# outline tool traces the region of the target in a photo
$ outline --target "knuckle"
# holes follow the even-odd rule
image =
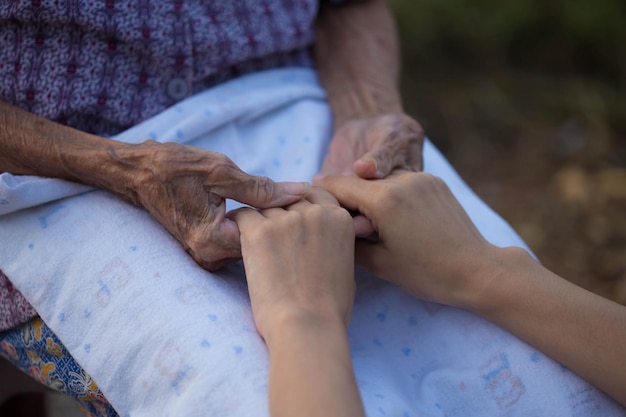
[[[332,206],[312,205],[312,209],[320,219],[324,219],[331,222],[339,218],[342,209],[339,207]]]
[[[184,148],[184,145],[179,144],[174,142],[165,142],[161,143],[157,142],[151,141],[150,142],[157,146],[161,149],[166,153],[170,151],[176,151],[180,150]]]
[[[206,237],[196,231],[196,229],[190,230],[185,237],[185,245],[188,251],[196,260],[200,259],[208,261],[212,260],[210,255],[211,251],[207,249],[208,244]]]
[[[247,232],[245,237],[247,241],[252,243],[256,242],[260,242],[264,240],[275,232],[275,226],[269,221],[260,221],[251,229]]]
[[[263,239],[274,238],[280,241],[286,233],[297,235],[303,233],[312,222],[313,220],[309,212],[299,213],[301,212],[290,210],[286,210],[279,219],[268,222],[268,224]]]
[[[283,217],[287,226],[297,227],[304,223],[308,217],[310,217],[311,213],[309,210],[304,213],[294,210],[287,210]],[[313,213],[314,215],[317,213]]]
[[[186,252],[194,259],[194,261],[205,269],[211,265],[215,260],[210,259],[209,257],[204,256],[203,257],[201,253],[196,250],[191,246],[187,246],[186,248]]]
[[[422,195],[431,194],[437,189],[445,187],[445,184],[441,178],[432,175],[428,173],[422,172],[411,174],[406,176],[406,181],[408,182],[407,187],[417,192]]]
[[[275,193],[275,189],[276,185],[270,178],[262,176],[254,176],[249,179],[250,185],[249,185],[256,200],[260,202],[265,201],[271,198]]]
[[[384,123],[384,130],[379,133],[385,138],[381,145],[381,152],[388,153],[392,153],[398,149],[404,149],[416,147],[421,149],[421,145],[425,136],[423,128],[416,120],[409,116],[404,114],[395,114],[387,116]]]
[[[207,168],[210,177],[216,181],[229,181],[234,175],[234,174],[239,172],[239,169],[230,158],[222,154],[216,153],[208,153],[202,157],[202,162]]]
[[[351,216],[348,211],[341,207],[337,206],[331,206],[311,205],[306,209],[304,218],[300,220],[309,222],[309,226],[313,227],[317,230],[325,230],[337,234],[344,234],[347,229],[353,231],[353,221]]]
[[[169,165],[171,161],[179,159],[180,155],[186,155],[186,147],[180,144],[169,142],[161,143],[155,142],[150,144],[153,151],[152,153],[153,163],[160,164]]]
[[[308,217],[318,218],[322,218],[326,215],[327,209],[327,208],[322,206],[318,204],[311,204],[307,206],[306,205],[305,212]]]
[[[405,114],[400,115],[396,115],[388,122],[389,130],[388,134],[389,140],[395,143],[404,145],[416,142],[421,143],[426,135],[420,123],[413,118]]]
[[[347,223],[352,224],[352,217],[349,212],[345,209],[341,207],[335,206],[337,207],[329,207],[329,209],[334,219],[338,222]]]
[[[410,135],[420,140],[424,138],[425,133],[421,124],[411,117],[407,115],[403,115],[403,122],[406,132]]]
[[[186,252],[193,258],[195,262],[203,268],[209,271],[215,271],[240,256],[240,251],[237,249],[228,245],[223,242],[214,239],[214,234],[205,230],[204,233],[195,231],[189,234],[185,243]]]
[[[334,223],[342,226],[343,230],[347,230],[354,234],[354,221],[352,217],[348,211],[340,207],[338,207],[333,210],[334,211],[335,219]]]
[[[372,203],[376,210],[383,212],[390,210],[399,205],[406,197],[406,188],[397,182],[386,182],[385,184],[381,184],[382,190],[374,199]]]

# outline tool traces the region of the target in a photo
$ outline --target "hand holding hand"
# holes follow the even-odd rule
[[[412,118],[402,113],[394,113],[360,119],[354,119],[345,123],[335,132],[327,155],[321,169],[321,175],[347,175],[356,174],[359,178],[370,179],[381,179],[387,177],[394,169],[401,169],[418,172],[422,170],[422,149],[424,134],[420,124]],[[366,237],[374,232],[370,220],[359,213],[354,219],[356,235],[360,237]]]
[[[215,270],[232,261],[241,258],[239,231],[236,224],[225,216],[225,199],[230,198],[254,207],[263,208],[283,206],[300,200],[311,187],[306,183],[277,183],[265,177],[250,176],[242,171],[226,156],[197,148],[173,143],[160,143],[148,141],[138,145],[118,149],[116,157],[127,165],[135,165],[137,172],[127,197],[143,207],[179,241],[199,265],[208,270]]]
[[[344,207],[361,212],[370,219],[379,236],[379,241],[375,243],[363,240],[356,243],[356,262],[375,274],[396,284],[411,294],[426,300],[463,307],[468,299],[478,291],[489,276],[484,269],[486,260],[493,259],[492,253],[494,248],[485,240],[442,180],[425,173],[397,173],[383,180],[369,181],[347,176],[327,177],[317,177],[316,184],[330,191]]]
[[[342,321],[347,328],[350,318],[355,293],[354,270],[354,229],[351,217],[327,191],[313,188],[306,198],[284,209],[274,208],[258,211],[248,208],[239,209],[229,215],[237,224],[241,233],[241,246],[255,321],[260,334],[265,338],[276,323],[280,325],[281,320],[304,316]]]

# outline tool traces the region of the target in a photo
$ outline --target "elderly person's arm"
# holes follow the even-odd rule
[[[299,200],[308,191],[308,185],[303,183],[276,183],[266,178],[247,175],[223,155],[179,144],[148,141],[138,144],[128,144],[93,135],[52,122],[0,101],[0,172],[5,172],[61,178],[95,186],[111,192],[144,208],[174,236],[200,265],[209,270],[217,269],[229,261],[240,257],[239,231],[235,223],[225,217],[225,198],[230,198],[260,208],[282,206]]]
[[[323,3],[316,25],[315,59],[320,79],[328,93],[328,98],[334,119],[334,137],[327,157],[322,168],[323,174],[338,174],[352,172],[363,178],[385,178],[393,169],[402,168],[417,171],[422,170],[422,144],[424,135],[421,126],[404,112],[398,87],[399,69],[399,49],[395,24],[387,0],[365,0],[336,5]]]

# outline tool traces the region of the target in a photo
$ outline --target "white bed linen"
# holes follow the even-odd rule
[[[0,176],[0,266],[96,382],[121,417],[267,416],[267,352],[254,327],[241,262],[212,275],[198,267],[175,240],[145,212],[105,192],[58,180],[14,176],[5,173]],[[412,299],[398,289],[359,271],[356,303],[349,332],[354,366],[368,416],[625,416],[624,409],[559,364],[499,328],[468,312]],[[331,133],[330,114],[314,73],[303,68],[267,71],[237,79],[195,96],[116,137],[120,140],[136,143],[147,138],[191,144],[226,154],[247,172],[280,180],[309,180],[318,170]],[[424,147],[425,170],[444,178],[486,239],[499,246],[525,246],[517,234],[467,187],[429,140]]]

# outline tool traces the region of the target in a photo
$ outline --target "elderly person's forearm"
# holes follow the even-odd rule
[[[287,205],[300,199],[308,192],[309,185],[305,183],[277,183],[265,177],[250,176],[242,171],[224,155],[186,145],[148,141],[138,144],[129,144],[88,134],[47,120],[0,101],[0,171],[60,178],[92,185],[111,192],[144,208],[176,238],[203,268],[214,270],[240,257],[239,232],[235,224],[225,217],[225,199],[230,198],[255,207],[265,208]]]
[[[384,178],[395,170],[421,171],[423,165],[422,161],[423,129],[417,121],[404,113],[398,86],[399,80],[399,46],[394,20],[386,0],[369,0],[344,5],[326,6],[321,9],[316,26],[317,34],[315,49],[316,66],[322,83],[326,90],[334,121],[334,131],[331,143],[319,173],[327,175],[353,174],[366,179]],[[357,227],[357,234],[372,232],[370,227]],[[358,220],[355,224],[368,225]]]
[[[65,179],[99,187],[115,193],[131,200],[130,184],[137,168],[115,156],[119,150],[133,146],[87,133],[45,119],[6,103],[0,100],[0,171],[23,175],[35,175]]]
[[[321,81],[328,92],[328,99],[333,113],[336,129],[340,127],[347,121],[354,118],[362,118],[385,114],[402,112],[401,98],[398,90],[399,68],[399,48],[396,27],[387,0],[367,0],[367,1],[337,6],[326,6],[321,8],[316,27],[315,59]]]

